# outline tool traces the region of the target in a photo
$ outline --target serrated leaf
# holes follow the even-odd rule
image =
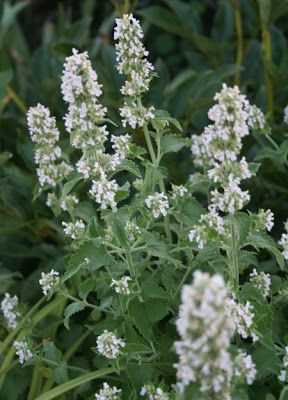
[[[76,302],[70,304],[65,308],[64,315],[64,325],[68,330],[70,329],[69,324],[70,318],[75,314],[81,311],[85,308],[83,304]]]
[[[187,145],[187,141],[185,139],[178,136],[170,135],[166,135],[161,138],[160,146],[161,150],[161,154],[165,154],[171,152],[177,152]]]

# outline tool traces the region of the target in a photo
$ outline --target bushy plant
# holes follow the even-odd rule
[[[119,107],[104,101],[103,88],[86,51],[82,53],[75,49],[65,61],[61,82],[61,92],[67,107],[63,124],[55,118],[46,106],[39,104],[29,109],[27,118],[39,183],[34,198],[44,196],[55,217],[58,231],[67,237],[66,254],[54,258],[49,268],[42,271],[38,285],[44,295],[31,309],[16,296],[7,292],[0,303],[6,332],[1,343],[2,364],[0,370],[1,396],[5,399],[17,398],[11,386],[16,378],[27,399],[45,400],[67,395],[72,398],[121,399],[267,399],[286,398],[287,351],[284,325],[281,320],[286,302],[285,262],[288,244],[287,233],[283,233],[278,246],[270,233],[275,220],[271,209],[249,210],[250,192],[243,182],[255,176],[260,165],[249,155],[249,163],[244,157],[243,147],[249,138],[250,143],[270,142],[278,151],[278,146],[271,137],[271,129],[263,114],[236,86],[230,87],[225,84],[215,96],[215,105],[207,112],[210,123],[201,134],[184,137],[181,124],[166,112],[149,103],[150,84],[156,74],[143,43],[143,31],[138,21],[130,14],[124,14],[116,23],[114,33],[117,69],[121,77],[121,103]],[[173,183],[167,163],[167,155],[190,150],[186,163],[193,164],[193,173],[183,185]]]

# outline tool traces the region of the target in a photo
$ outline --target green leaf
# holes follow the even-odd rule
[[[96,371],[91,372],[71,380],[70,381],[56,387],[43,394],[42,394],[35,399],[36,400],[51,400],[56,398],[60,396],[65,393],[66,393],[79,386],[91,381],[92,380],[101,378],[105,376],[113,373],[116,372],[115,369],[111,368],[106,368],[108,369],[103,369]]]
[[[140,171],[136,163],[130,160],[124,160],[116,169],[114,172],[114,174],[118,173],[122,171],[127,171],[131,173],[133,175],[139,178],[143,177],[142,176]]]
[[[170,152],[177,152],[187,145],[187,140],[184,138],[178,136],[170,135],[167,135],[163,136],[160,143],[161,153],[163,155]]]
[[[73,315],[81,311],[85,308],[83,304],[76,302],[69,304],[66,308],[64,312],[64,325],[69,331],[69,321],[72,315]]]
[[[285,386],[281,392],[279,399],[280,400],[288,400],[288,386]]]
[[[62,191],[62,198],[68,195],[73,189],[77,184],[79,182],[83,179],[82,176],[78,176],[76,177],[64,184]]]
[[[245,245],[249,245],[257,249],[265,249],[271,253],[272,254],[273,254],[279,266],[283,271],[285,267],[285,262],[282,253],[280,252],[272,238],[266,234],[262,233],[255,233],[257,234],[253,234],[249,235],[248,240],[245,244]]]

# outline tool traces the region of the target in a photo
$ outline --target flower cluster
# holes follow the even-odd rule
[[[283,120],[285,124],[288,124],[288,104],[284,109],[284,113]]]
[[[278,377],[278,378],[281,382],[285,382],[287,381],[287,377],[288,359],[288,346],[286,346],[284,350],[285,350],[285,353],[282,362],[283,368],[282,368]]]
[[[33,358],[33,354],[29,347],[28,343],[24,338],[23,340],[15,341],[14,341],[13,345],[16,351],[16,355],[18,356],[20,365],[21,364],[23,364]]]
[[[132,279],[128,276],[124,276],[119,280],[112,279],[111,287],[114,288],[115,292],[119,294],[125,295],[129,295],[131,292],[131,291],[129,287],[129,283],[131,280]]]
[[[280,239],[279,243],[283,250],[282,251],[283,256],[287,261],[288,259],[288,221],[286,221],[286,223],[284,225],[285,232],[282,235]]]
[[[250,281],[259,291],[263,296],[265,298],[266,298],[270,295],[271,285],[271,278],[270,274],[267,274],[262,271],[259,274],[254,267],[252,273],[250,273]]]
[[[148,196],[145,200],[146,205],[152,212],[154,218],[157,218],[161,216],[165,216],[167,215],[167,211],[169,208],[169,204],[168,199],[165,193],[159,193],[157,192],[153,194]]]
[[[95,394],[95,399],[98,400],[120,400],[121,398],[121,394],[122,390],[117,388],[113,386],[114,387],[109,386],[108,383],[104,382],[102,387],[99,392]]]
[[[124,14],[122,18],[116,19],[116,24],[114,32],[114,36],[116,52],[117,68],[120,73],[126,76],[126,80],[120,91],[126,98],[123,106],[120,110],[123,126],[129,125],[134,129],[138,126],[143,126],[145,123],[154,118],[154,107],[145,108],[141,103],[141,95],[148,91],[150,82],[153,76],[153,72],[154,68],[151,63],[147,61],[148,52],[143,45],[142,40],[144,35],[141,27],[138,21],[130,14]]]
[[[62,223],[64,230],[65,235],[69,237],[74,240],[79,239],[84,236],[85,230],[85,223],[81,220],[80,219],[73,222],[65,223],[67,222],[62,222]]]
[[[41,278],[39,281],[43,294],[46,296],[53,293],[54,290],[56,285],[59,283],[59,272],[58,272],[53,269],[50,272],[46,273],[42,272],[41,274]]]
[[[273,212],[269,209],[265,210],[264,209],[260,209],[256,217],[256,230],[266,230],[269,232],[271,231],[274,225],[274,216]]]
[[[188,193],[188,189],[185,186],[181,185],[173,185],[172,183],[172,196],[171,194],[172,199],[182,198]]]
[[[2,312],[8,328],[11,329],[15,329],[17,325],[17,319],[19,316],[19,312],[15,311],[18,305],[18,298],[16,295],[12,297],[9,293],[5,293],[4,299],[2,300],[1,305],[1,310]]]
[[[149,400],[169,400],[169,396],[163,389],[159,387],[155,387],[154,385],[145,385],[141,388],[140,395],[143,396],[147,396],[145,397]]]
[[[35,153],[35,162],[38,166],[37,173],[40,185],[43,186],[47,185],[52,187],[56,187],[57,181],[68,175],[72,172],[73,168],[64,161],[60,162],[62,154],[61,148],[57,144],[60,135],[56,125],[56,119],[50,115],[50,111],[40,103],[36,107],[31,107],[27,114],[27,118],[28,126],[32,142],[35,143],[36,148]]]
[[[87,52],[79,53],[73,48],[73,55],[67,58],[64,67],[61,87],[64,99],[68,104],[68,110],[65,116],[65,125],[67,130],[70,134],[72,146],[82,151],[82,156],[76,165],[78,172],[86,179],[92,179],[92,185],[89,192],[92,197],[100,206],[103,209],[110,207],[115,211],[116,205],[115,197],[119,187],[115,180],[110,180],[109,176],[125,158],[129,149],[130,135],[112,136],[112,147],[115,153],[111,155],[105,151],[105,146],[109,133],[105,124],[105,120],[107,109],[100,104],[99,98],[102,94],[102,87],[98,82],[97,74],[94,70],[88,56]]]
[[[125,348],[125,342],[120,338],[119,338],[112,332],[105,330],[97,339],[97,350],[100,354],[109,359],[115,359],[119,356],[121,352],[121,348]]]
[[[177,328],[178,332],[181,337],[181,341],[176,342],[176,351],[179,357],[179,362],[177,365],[177,375],[180,389],[191,383],[196,382],[200,384],[201,391],[216,399],[230,399],[230,388],[233,375],[233,363],[229,352],[230,342],[234,333],[234,324],[225,305],[229,294],[223,279],[220,275],[209,276],[209,274],[196,271],[194,274],[194,279],[193,284],[184,286],[182,290],[182,301],[177,322]]]
[[[255,332],[253,307],[248,300],[245,305],[239,303],[232,297],[227,300],[226,304],[227,310],[230,314],[230,317],[234,324],[236,328],[237,333],[244,339],[251,337],[254,343],[259,339]]]
[[[249,200],[250,196],[248,192],[241,189],[240,185],[242,180],[250,178],[252,174],[244,157],[238,160],[242,147],[242,141],[244,137],[248,135],[250,129],[259,128],[263,129],[265,124],[264,116],[260,110],[255,106],[251,106],[245,95],[241,94],[238,87],[227,87],[224,83],[222,89],[214,98],[218,102],[208,111],[208,116],[212,123],[205,128],[204,133],[200,136],[192,137],[192,146],[191,148],[195,163],[203,168],[207,168],[209,178],[219,186],[212,193],[211,203],[210,208],[231,214],[242,209]]]
[[[250,385],[253,383],[256,377],[257,370],[251,356],[246,353],[242,351],[240,351],[234,361],[235,363],[234,376],[242,380],[246,381],[247,384]]]
[[[127,221],[125,228],[128,240],[131,242],[135,241],[141,233],[141,230],[139,226],[133,221]]]

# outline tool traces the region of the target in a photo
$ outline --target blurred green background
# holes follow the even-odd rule
[[[288,0],[87,0],[53,1],[41,0],[23,1],[1,0],[0,5],[0,261],[0,293],[12,289],[19,293],[24,301],[33,300],[39,293],[38,285],[34,284],[39,278],[39,271],[49,267],[65,253],[63,235],[43,198],[32,199],[37,183],[33,161],[33,151],[26,125],[25,114],[29,106],[40,102],[47,106],[58,119],[63,131],[62,117],[64,113],[64,104],[61,98],[60,83],[62,67],[65,57],[70,54],[73,47],[88,52],[104,87],[104,103],[109,107],[112,117],[118,119],[117,111],[121,101],[119,94],[121,80],[115,68],[112,31],[115,17],[123,12],[133,12],[142,22],[145,32],[145,43],[157,73],[146,101],[161,109],[166,109],[183,124],[185,137],[200,133],[207,123],[207,110],[213,102],[213,96],[223,83],[239,85],[244,93],[265,112],[272,129],[273,144],[262,138],[246,140],[245,155],[250,160],[262,162],[257,176],[248,183],[253,199],[249,205],[249,209],[270,208],[275,213],[276,224],[273,234],[278,238],[288,215],[287,158],[288,151],[287,128],[283,122],[283,109],[288,102],[288,57],[287,42]],[[194,170],[191,156],[188,149],[175,155],[167,157],[164,162],[170,173],[172,183],[184,183]],[[63,147],[68,145],[68,134],[62,134]],[[135,132],[135,141],[142,141],[142,132]]]

